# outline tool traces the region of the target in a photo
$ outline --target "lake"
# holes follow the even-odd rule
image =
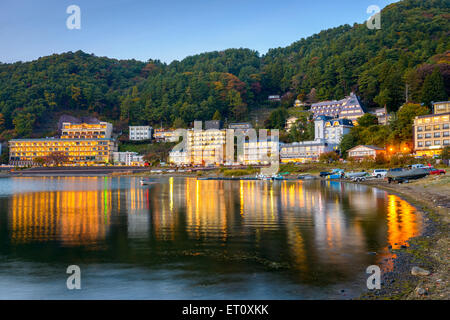
[[[398,197],[376,188],[356,184],[319,180],[305,181],[200,181],[193,178],[160,177],[153,186],[140,186],[138,177],[60,177],[0,178],[0,299],[350,299],[365,291],[367,278],[366,267],[377,264],[385,271],[392,269],[394,256],[386,249],[390,244],[396,249],[421,232],[421,220],[414,207]],[[81,270],[81,290],[67,290],[68,265],[78,265]]]

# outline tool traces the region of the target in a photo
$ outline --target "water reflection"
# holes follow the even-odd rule
[[[368,265],[384,261],[387,256],[386,246],[398,247],[420,232],[420,222],[413,207],[399,197],[366,186],[327,181],[290,181],[274,182],[252,181],[200,181],[195,179],[163,178],[154,187],[141,187],[138,178],[119,177],[115,178],[96,177],[92,178],[65,178],[1,179],[0,184],[14,185],[14,194],[1,197],[0,234],[3,242],[0,250],[5,254],[10,248],[28,244],[48,243],[55,245],[39,256],[34,251],[33,258],[58,262],[58,258],[48,257],[64,248],[89,248],[89,252],[79,258],[88,257],[93,261],[109,259],[125,263],[160,266],[162,257],[168,262],[184,263],[191,258],[202,259],[196,267],[207,272],[234,272],[234,267],[243,272],[266,267],[274,262],[287,266],[289,277],[296,282],[317,285],[330,282],[346,281],[357,273],[363,273]],[[20,192],[16,185],[29,184],[25,192]],[[22,257],[30,258],[26,250],[21,250]],[[380,252],[378,256],[368,255],[373,251]],[[101,250],[109,251],[109,256],[102,255]],[[7,224],[1,225],[6,218]]]

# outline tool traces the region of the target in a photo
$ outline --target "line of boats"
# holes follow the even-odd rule
[[[318,175],[322,178],[329,180],[336,180],[347,179],[358,182],[370,179],[380,179],[384,178],[389,183],[395,182],[400,183],[407,182],[411,180],[416,180],[427,176],[431,174],[446,174],[445,170],[440,169],[436,169],[430,166],[418,165],[413,165],[407,168],[383,169],[376,169],[371,173],[365,171],[355,172],[346,172],[342,169],[334,169],[329,172],[322,172]],[[283,173],[268,175],[259,174],[253,177],[198,177],[197,180],[258,180],[269,181],[292,180],[311,180],[318,179],[318,177],[310,174],[299,175],[296,177],[289,176],[288,172]],[[157,183],[155,181],[148,179],[141,179],[140,182],[141,186],[149,186]]]

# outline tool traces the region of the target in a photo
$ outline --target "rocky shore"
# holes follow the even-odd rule
[[[360,299],[389,299],[418,300],[450,300],[449,275],[450,248],[449,231],[450,205],[450,175],[437,177],[429,177],[406,184],[397,184],[393,185],[383,181],[367,181],[362,183],[388,191],[401,197],[416,207],[423,216],[424,228],[420,236],[410,239],[409,245],[398,250],[391,250],[397,257],[394,261],[394,270],[383,275],[381,289],[370,291],[360,297]]]

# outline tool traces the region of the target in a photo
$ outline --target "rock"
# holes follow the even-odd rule
[[[417,276],[426,276],[430,275],[430,271],[424,269],[416,266],[411,269],[411,274]]]
[[[420,296],[428,294],[427,293],[427,291],[425,289],[418,287],[415,289],[416,294]]]

